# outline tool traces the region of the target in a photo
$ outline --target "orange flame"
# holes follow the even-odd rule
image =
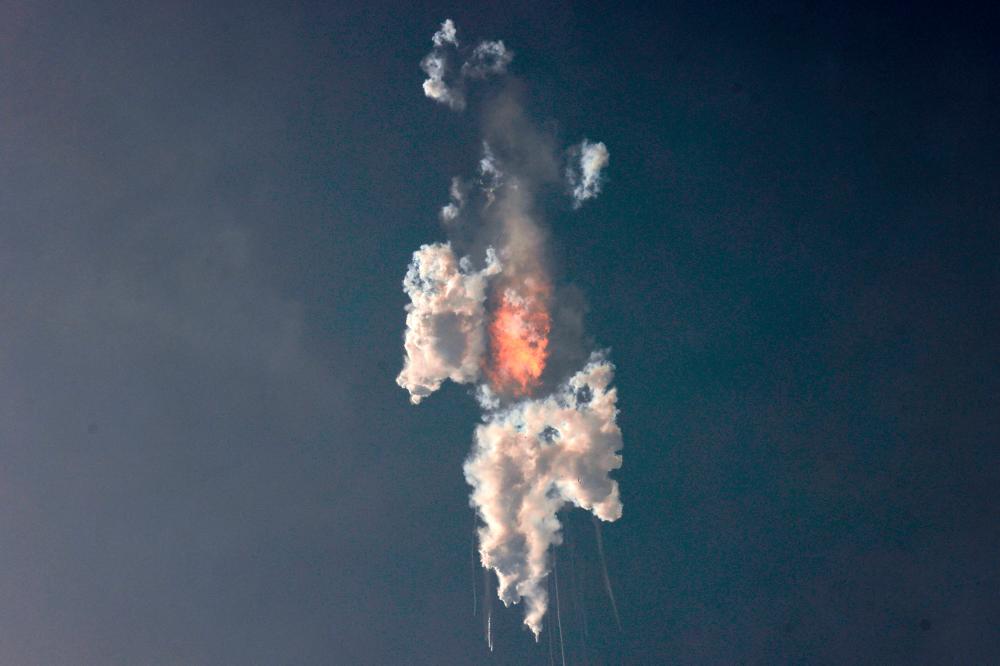
[[[492,387],[499,392],[517,396],[529,395],[538,384],[547,361],[550,326],[550,317],[547,306],[549,287],[529,278],[516,287],[506,287],[490,324],[490,337],[492,353],[492,362],[488,372]]]

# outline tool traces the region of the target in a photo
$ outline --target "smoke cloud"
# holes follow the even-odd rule
[[[435,47],[442,47],[446,44],[451,44],[458,48],[457,34],[456,27],[451,19],[446,19],[442,24],[440,29],[432,36],[432,42]]]
[[[462,67],[462,75],[473,78],[484,78],[490,75],[496,75],[505,73],[507,67],[513,58],[513,54],[507,50],[502,41],[485,41],[477,45],[469,59]]]
[[[466,105],[465,86],[466,79],[483,79],[491,76],[504,74],[513,58],[513,53],[507,49],[502,41],[482,41],[472,51],[468,58],[453,75],[448,51],[458,51],[460,47],[457,37],[457,28],[451,19],[446,19],[432,37],[433,50],[421,61],[421,67],[428,77],[423,84],[424,95],[457,111],[463,111]],[[451,79],[450,83],[445,79]]]
[[[615,369],[604,352],[592,352],[582,367],[581,304],[572,299],[557,303],[556,298],[573,290],[556,287],[546,249],[548,235],[537,206],[539,192],[560,186],[560,161],[553,136],[539,130],[524,113],[513,83],[484,106],[485,134],[473,179],[452,178],[448,202],[438,213],[452,240],[423,246],[414,255],[402,285],[411,302],[407,307],[404,368],[396,380],[416,405],[447,381],[475,385],[475,395],[483,411],[482,422],[475,430],[473,448],[462,470],[472,490],[470,501],[480,520],[478,553],[483,566],[498,577],[497,597],[507,606],[525,602],[525,624],[538,640],[549,604],[548,578],[552,569],[552,549],[563,542],[558,511],[574,505],[607,522],[623,515],[617,482],[609,474],[621,466],[622,435],[617,425],[617,391],[611,386]],[[450,66],[449,53],[459,51],[456,26],[447,19],[432,39],[435,48],[420,64],[429,77],[424,83],[425,95],[458,111],[466,107],[465,82],[505,74],[513,56],[502,41],[480,41],[457,72]],[[604,144],[585,141],[569,149],[570,164],[565,168],[575,206],[599,193],[609,154]],[[469,256],[460,258],[453,245],[472,257],[485,256],[482,268],[474,269]],[[487,612],[487,636],[492,648],[491,619]]]
[[[566,176],[574,202],[574,207],[578,208],[587,200],[595,197],[600,193],[602,185],[602,173],[609,163],[609,152],[602,142],[592,143],[585,139],[580,144],[570,149],[570,163],[567,168]]]
[[[469,258],[457,259],[449,243],[423,245],[414,255],[403,282],[404,290],[412,301],[407,307],[404,368],[397,378],[397,383],[409,392],[411,403],[416,404],[438,389],[444,380],[449,379],[458,383],[474,382],[479,377],[481,360],[485,350],[484,323],[484,306],[488,278],[499,272],[500,267],[493,249],[486,250],[486,267],[479,271],[471,271]]]
[[[447,225],[454,223],[460,215],[464,206],[467,195],[467,189],[462,180],[458,177],[453,177],[449,192],[450,202],[441,208],[440,215],[441,222]]]
[[[609,478],[608,473],[621,467],[622,438],[617,423],[617,391],[610,386],[614,367],[597,353],[584,368],[548,398],[518,402],[505,410],[486,415],[486,422],[476,428],[474,450],[464,466],[466,479],[473,489],[471,499],[485,525],[479,532],[482,564],[496,571],[499,583],[498,596],[506,606],[524,599],[527,606],[525,623],[538,637],[548,602],[545,580],[549,572],[549,547],[563,543],[557,512],[568,503],[590,511],[604,521],[615,521],[623,515],[617,482]]]

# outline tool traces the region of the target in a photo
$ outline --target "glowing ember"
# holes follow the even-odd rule
[[[492,355],[492,362],[488,372],[492,387],[499,392],[517,396],[529,395],[538,384],[548,356],[548,338],[550,330],[550,318],[547,306],[548,287],[529,279],[515,288],[509,287],[504,290],[490,325],[490,336]]]

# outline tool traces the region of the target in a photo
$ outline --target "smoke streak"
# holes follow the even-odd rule
[[[396,381],[417,405],[447,381],[472,385],[484,413],[462,471],[472,489],[470,503],[477,513],[480,563],[484,569],[484,628],[488,645],[493,649],[490,571],[497,575],[496,596],[507,606],[525,601],[525,623],[538,641],[549,600],[550,550],[563,542],[558,511],[569,504],[589,511],[602,520],[615,521],[623,514],[617,482],[608,475],[621,466],[622,437],[617,424],[617,392],[611,385],[615,369],[604,352],[592,353],[582,369],[583,328],[558,328],[570,321],[582,321],[582,305],[556,301],[561,289],[551,274],[545,245],[548,234],[535,204],[542,189],[559,187],[561,173],[566,176],[573,209],[599,194],[610,155],[604,143],[585,140],[567,150],[557,150],[553,134],[541,130],[526,117],[514,85],[486,101],[482,153],[473,178],[452,178],[448,203],[437,213],[452,241],[422,246],[414,255],[402,285],[411,302],[407,307],[404,365]],[[420,64],[428,78],[423,82],[424,95],[459,112],[467,106],[467,83],[505,75],[514,55],[501,41],[483,41],[463,51],[455,24],[448,18],[431,39],[433,48]],[[460,68],[453,65],[455,56],[467,55]]]
[[[589,663],[589,634],[587,623],[586,610],[583,603],[580,581],[580,577],[575,554],[575,537],[569,544],[571,568],[572,572],[571,583],[573,591],[573,599],[577,610],[581,628],[581,641],[584,660],[585,665]]]
[[[614,617],[619,631],[623,631],[618,611],[616,602],[610,582],[604,551],[602,534],[600,522],[595,516],[593,519],[600,562],[601,563],[604,585],[610,601]]]
[[[547,631],[549,638],[549,662],[550,666],[554,666],[554,652],[553,633],[551,629]]]
[[[474,529],[472,533],[470,553],[471,576],[473,596],[473,615],[476,615],[478,607],[476,572],[476,566],[475,555],[476,551],[475,546],[475,542],[476,532],[474,523]]]
[[[483,586],[484,592],[483,596],[484,602],[484,620],[483,624],[484,634],[487,644],[491,652],[493,651],[492,630],[491,626],[492,610],[493,603],[492,602],[490,572],[488,568],[483,568]]]
[[[565,666],[566,662],[564,646],[563,632],[561,618],[559,586],[557,559],[554,556],[553,561],[553,565],[555,592],[557,617],[557,623],[559,631],[560,647],[562,666]]]

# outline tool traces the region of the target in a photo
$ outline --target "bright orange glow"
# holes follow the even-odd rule
[[[499,305],[493,315],[490,325],[490,338],[492,354],[491,363],[488,373],[492,387],[499,392],[517,396],[529,395],[538,384],[547,360],[550,328],[551,324],[547,304],[549,290],[547,285],[540,285],[535,280],[527,279],[522,284],[507,287],[502,293]]]

